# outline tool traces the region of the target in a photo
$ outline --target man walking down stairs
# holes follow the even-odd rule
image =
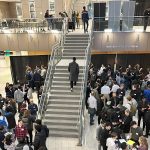
[[[79,137],[80,121],[81,100],[82,102],[81,93],[81,92],[84,82],[83,80],[85,72],[86,58],[86,52],[89,41],[89,35],[87,34],[83,34],[77,33],[79,34],[67,34],[65,37],[65,41],[63,49],[63,54],[62,58],[58,64],[56,66],[54,73],[50,90],[50,95],[48,101],[47,109],[45,113],[44,123],[48,126],[50,133],[50,137],[66,137],[77,138]],[[70,92],[70,84],[69,77],[71,72],[73,72],[73,80],[70,78],[73,81],[78,81],[77,82],[73,92]],[[71,62],[73,58],[74,57],[78,59],[75,62]],[[74,79],[74,74],[76,75],[75,80]],[[76,64],[72,66],[72,63]],[[67,72],[69,68],[70,72]],[[72,71],[72,70],[72,69],[76,71]],[[80,69],[80,74],[79,72]]]
[[[68,71],[70,72],[70,77],[69,75],[70,83],[71,93],[73,90],[73,83],[75,86],[78,79],[79,71],[79,66],[76,62],[76,57],[73,57],[73,62],[69,63]]]

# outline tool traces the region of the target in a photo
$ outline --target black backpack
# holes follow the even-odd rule
[[[15,148],[15,150],[23,150],[24,146],[28,146],[29,148],[29,150],[33,150],[33,148],[29,145],[28,145],[25,143],[21,144],[17,144]]]

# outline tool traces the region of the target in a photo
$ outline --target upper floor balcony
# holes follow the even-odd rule
[[[149,52],[150,48],[149,37],[150,39],[150,33],[149,35],[150,29],[149,19],[142,16],[141,17],[107,18],[93,18],[94,27],[93,42],[92,52],[119,52],[123,51],[128,52],[138,52],[136,51],[143,52],[141,51]],[[18,51],[24,50],[28,51],[33,50],[51,50],[52,46],[61,39],[63,28],[63,18],[53,18],[49,20],[35,19],[28,18],[26,19],[0,19],[0,39],[1,50],[5,50],[8,49]],[[83,33],[83,24],[80,18],[79,25],[79,29],[75,30],[81,30],[77,33]],[[48,23],[50,27],[48,31],[48,29]],[[144,26],[146,30],[144,31]]]

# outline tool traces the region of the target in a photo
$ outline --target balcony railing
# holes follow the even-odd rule
[[[40,19],[37,18],[33,19],[29,18],[21,19],[15,19],[17,18],[12,19],[6,18],[8,19],[0,19],[0,33],[26,33],[24,32],[30,33],[49,32],[53,30],[62,31],[63,19],[65,18],[58,18]],[[103,31],[121,32],[133,32],[138,31],[136,32],[141,32],[145,31],[146,32],[150,32],[150,21],[149,17],[139,16],[126,16],[128,17],[121,16],[123,17],[118,16],[120,17],[95,17],[94,20],[94,31],[100,31],[105,32]],[[82,19],[79,19],[79,28],[83,28],[83,26]]]
[[[132,32],[137,31],[141,32],[145,31],[146,32],[150,32],[150,21],[149,17],[139,16],[130,16],[122,17],[118,16],[120,17],[95,17],[94,20],[94,31],[104,31],[108,32],[106,31],[119,32]]]
[[[60,31],[62,30],[63,20],[65,18],[56,18],[42,19],[44,20],[36,18],[32,19],[32,18],[19,19],[15,18],[11,19],[7,18],[8,19],[0,19],[0,32],[3,33],[19,33],[32,32],[30,33],[37,32],[44,32],[48,31],[48,27],[49,27],[49,31],[52,30],[56,30]]]

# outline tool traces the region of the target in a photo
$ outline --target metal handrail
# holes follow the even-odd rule
[[[43,90],[40,101],[38,114],[39,114],[38,118],[43,118],[45,110],[46,110],[48,102],[50,92],[51,88],[52,82],[53,77],[55,68],[58,62],[61,60],[63,48],[61,45],[64,45],[64,39],[62,42],[62,38],[63,40],[66,32],[65,29],[66,24],[65,23],[67,22],[64,22],[62,29],[63,30],[61,36],[59,43],[55,44],[52,48],[52,51],[50,59],[48,66],[48,68],[44,84]]]
[[[83,119],[84,113],[85,101],[85,97],[87,84],[88,74],[88,63],[90,62],[91,56],[91,50],[90,50],[91,48],[93,36],[93,20],[92,18],[91,33],[89,35],[89,42],[85,52],[85,56],[86,58],[85,60],[83,72],[84,76],[83,75],[81,82],[82,80],[81,84],[82,82],[80,93],[80,99],[79,104],[80,108],[78,112],[80,117],[79,118],[77,124],[78,126],[79,124],[79,139],[78,146],[81,146],[83,141],[83,124],[84,126]]]
[[[43,91],[41,96],[39,108],[39,112],[40,118],[42,118],[45,110],[46,110],[46,107],[45,107],[47,104],[48,95],[49,89],[50,88],[53,76],[53,72],[54,68],[57,63],[57,61],[55,64],[55,59],[57,52],[58,49],[60,45],[60,43],[57,43],[57,44],[53,46],[51,55],[50,60],[48,66],[48,68],[44,84]]]

